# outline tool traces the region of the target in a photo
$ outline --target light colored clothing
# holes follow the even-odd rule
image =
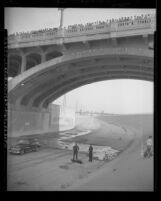
[[[146,143],[148,147],[149,146],[152,146],[153,142],[152,143],[152,139],[148,139]]]

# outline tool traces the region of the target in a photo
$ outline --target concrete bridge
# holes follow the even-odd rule
[[[34,108],[39,111],[46,111],[50,103],[65,93],[83,85],[99,81],[114,79],[138,79],[142,80],[153,81],[154,75],[154,33],[156,28],[155,21],[155,16],[151,16],[146,19],[136,19],[129,22],[114,22],[110,24],[98,25],[92,26],[86,29],[79,29],[67,30],[63,29],[51,32],[19,35],[14,37],[9,37],[8,42],[8,76],[14,78],[8,81],[8,100],[10,108],[28,108],[28,110]]]

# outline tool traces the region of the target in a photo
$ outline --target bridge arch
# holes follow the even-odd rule
[[[47,61],[58,57],[63,56],[63,53],[59,51],[50,51],[46,53],[46,59],[45,60]]]
[[[112,72],[102,72],[89,74],[86,76],[80,76],[76,78],[78,79],[70,80],[72,81],[68,84],[64,83],[60,89],[55,92],[54,93],[52,89],[48,91],[44,94],[40,94],[42,95],[36,99],[35,100],[33,106],[40,107],[48,107],[49,104],[54,100],[58,98],[64,94],[65,93],[82,86],[93,83],[101,81],[117,79],[132,79],[143,80],[152,81],[151,76],[147,73],[145,77],[145,73],[127,71],[125,72],[118,71],[114,71]],[[47,97],[43,99],[43,96]]]
[[[41,55],[37,53],[31,53],[27,55],[26,58],[26,70],[27,70],[41,63]]]
[[[21,67],[22,59],[20,55],[16,54],[13,54],[9,55],[8,70],[8,77],[14,77],[18,75],[19,73],[20,75]]]
[[[39,107],[47,107],[50,102],[71,90],[83,85],[92,83],[94,82],[112,79],[137,79],[153,81],[153,50],[130,48],[106,48],[102,49],[98,49],[88,50],[81,52],[75,53],[69,56],[65,55],[56,59],[52,59],[29,70],[25,72],[19,77],[15,78],[15,80],[10,82],[15,82],[10,89],[9,98],[13,102],[21,105]]]

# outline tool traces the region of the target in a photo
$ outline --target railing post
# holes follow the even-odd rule
[[[117,28],[118,26],[116,22],[112,22],[111,25],[111,31],[113,32],[117,32]]]

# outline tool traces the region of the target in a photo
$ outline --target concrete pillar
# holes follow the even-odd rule
[[[83,43],[88,50],[90,47],[90,45],[88,41],[83,41]]]
[[[146,35],[143,35],[143,38],[145,45],[148,45],[148,34],[144,34]]]
[[[61,43],[60,46],[60,51],[64,53],[66,50],[67,52],[67,48],[64,43]]]
[[[42,53],[44,54],[41,54],[41,63],[45,62],[46,60],[46,54]]]
[[[60,23],[60,29],[64,28],[63,27],[63,16],[64,8],[60,8],[59,10],[61,10],[61,14]]]
[[[26,63],[27,65],[26,60],[26,56],[24,55],[22,55],[22,59],[21,68],[21,73],[23,73],[26,69]]]
[[[117,47],[117,39],[116,38],[112,38],[112,43],[114,47]]]
[[[21,74],[21,63],[19,63],[18,75],[19,74]]]
[[[58,31],[62,38],[63,36],[64,38],[64,34],[63,23],[63,17],[64,9],[66,8],[59,8],[58,10],[62,11],[61,12],[60,24],[59,29]]]

